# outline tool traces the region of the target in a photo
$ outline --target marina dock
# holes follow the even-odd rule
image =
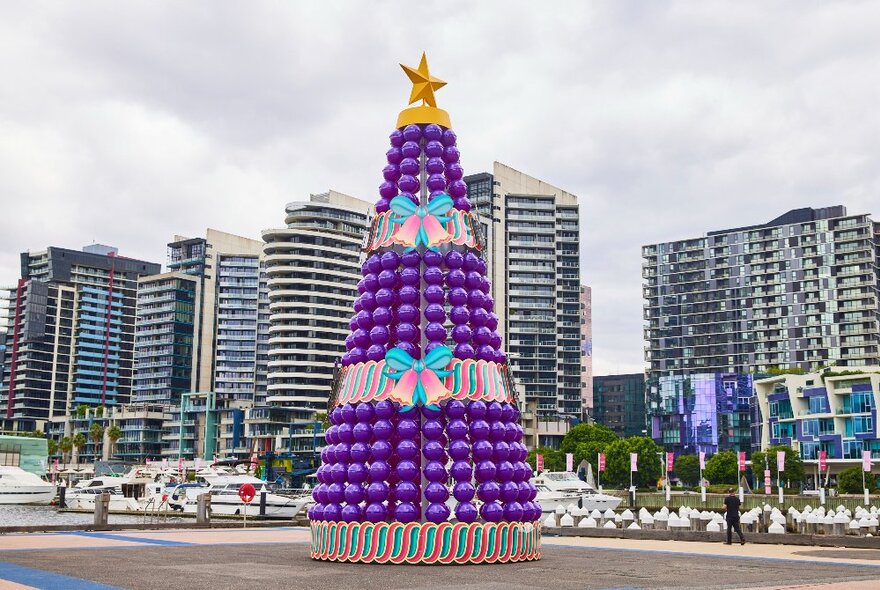
[[[151,590],[158,587],[215,590],[258,587],[267,590],[298,587],[320,590],[346,587],[418,590],[422,588],[587,589],[634,588],[806,588],[866,590],[880,586],[880,550],[782,545],[725,546],[720,542],[687,542],[613,538],[544,536],[542,560],[518,564],[463,566],[381,566],[317,562],[309,559],[309,529],[302,527],[265,528],[90,532],[86,531],[0,535],[0,589],[45,588]]]

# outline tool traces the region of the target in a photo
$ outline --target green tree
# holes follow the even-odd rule
[[[707,460],[704,475],[710,484],[737,484],[739,480],[738,477],[738,459],[737,454],[733,451],[723,451],[715,454]]]
[[[47,440],[48,456],[52,457],[58,454],[59,447],[58,442],[51,438]]]
[[[85,417],[87,412],[89,408],[87,405],[81,404],[76,407],[75,413],[76,411],[76,417],[81,419]]]
[[[104,413],[104,407],[100,406],[95,408],[94,413],[95,418],[99,418],[103,417]]]
[[[678,477],[685,486],[695,486],[699,484],[700,469],[699,466],[699,457],[696,455],[681,455],[675,460],[674,467],[674,475]]]
[[[117,441],[122,437],[122,431],[118,426],[114,425],[107,429],[107,437],[111,444],[110,451],[110,457],[115,453],[116,445]]]
[[[772,483],[775,487],[778,475],[777,464],[777,456],[780,451],[785,452],[785,462],[783,474],[783,486],[787,480],[795,487],[804,481],[805,475],[805,470],[803,462],[798,452],[786,445],[777,445],[769,447],[766,451],[757,451],[752,454],[751,458],[752,470],[757,480],[763,483],[763,474],[766,456],[767,466],[771,472]]]
[[[94,454],[96,461],[100,454],[99,451],[102,445],[104,433],[104,429],[99,423],[94,423],[90,426],[89,433],[89,437],[92,441],[94,445]]]
[[[838,492],[842,494],[859,494],[863,493],[862,476],[862,469],[859,465],[842,471],[838,476]],[[870,493],[875,493],[877,488],[874,476],[867,474],[865,478],[865,485]]]
[[[533,471],[536,471],[536,455],[539,454],[543,455],[544,461],[544,469],[547,471],[563,471],[565,468],[565,454],[558,450],[545,447],[540,447],[530,451],[527,457],[527,462]]]
[[[620,438],[610,429],[603,425],[582,423],[574,427],[566,434],[561,443],[559,450],[564,453],[574,453],[579,445],[600,443],[606,445]]]
[[[87,441],[86,436],[80,432],[75,435],[72,440],[72,446],[76,449],[77,453],[77,464],[79,460],[79,452],[85,445]]]
[[[60,441],[58,445],[62,453],[62,460],[66,465],[69,461],[70,454],[73,448],[73,440],[69,437],[63,437]]]
[[[606,471],[603,479],[614,485],[628,487],[630,482],[630,454],[635,452],[638,456],[637,471],[633,473],[633,483],[638,487],[654,487],[662,474],[659,454],[663,451],[650,437],[634,436],[626,439],[620,439],[607,446],[606,453]]]

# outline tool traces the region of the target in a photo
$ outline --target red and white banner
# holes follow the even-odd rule
[[[862,451],[862,461],[863,471],[868,472],[872,471],[872,459],[870,451]]]
[[[184,469],[184,461],[182,457],[178,459],[178,472],[183,475]]]
[[[699,459],[700,469],[703,470],[705,469],[705,463],[706,455],[705,451],[701,451],[700,453],[699,451]]]
[[[826,471],[827,467],[827,452],[821,449],[818,453],[818,463],[820,471]]]
[[[777,451],[777,468],[778,472],[784,472],[785,468],[785,451]]]
[[[196,457],[194,461],[194,467],[196,471],[200,470],[202,465],[202,458],[198,457]]]
[[[605,454],[603,453],[598,453],[598,471],[600,472],[604,472],[605,470]]]
[[[740,472],[744,472],[746,469],[746,453],[744,452],[739,452],[738,455],[738,467]]]
[[[162,459],[161,466],[162,464],[162,469],[165,470],[168,468],[168,459]]]
[[[667,473],[674,471],[674,454],[671,452],[666,452],[666,469]]]
[[[568,472],[572,472],[573,470],[573,457],[574,459],[573,453],[566,453],[566,471]]]
[[[631,472],[635,472],[638,471],[638,454],[636,453],[631,453],[630,456],[630,466]]]
[[[536,454],[536,471],[539,473],[543,472],[544,468],[544,458],[542,454]]]
[[[772,493],[771,486],[771,471],[768,469],[764,469],[764,477],[765,495],[769,495]]]

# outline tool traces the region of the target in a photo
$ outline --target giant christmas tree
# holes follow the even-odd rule
[[[540,507],[536,502],[519,415],[491,297],[479,221],[468,200],[459,153],[447,111],[437,108],[433,92],[446,83],[430,75],[424,53],[418,68],[402,66],[413,84],[410,103],[422,102],[401,112],[391,139],[371,228],[364,245],[365,259],[341,367],[332,392],[330,419],[310,517],[312,532],[312,557],[321,560],[390,563],[499,563],[540,558]]]

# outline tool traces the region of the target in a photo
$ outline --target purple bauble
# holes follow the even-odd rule
[[[446,278],[446,284],[451,288],[457,287],[461,287],[465,286],[466,282],[466,275],[462,270],[458,269],[452,269],[447,272]]]
[[[396,500],[404,502],[414,502],[418,500],[420,491],[418,486],[411,481],[405,480],[407,481],[402,481],[397,484],[395,492]]]
[[[391,182],[396,182],[400,175],[400,170],[398,165],[392,164],[387,164],[383,169],[383,177],[386,181]]]
[[[367,521],[374,523],[381,522],[385,520],[387,514],[385,506],[379,502],[375,502],[367,505],[364,514]]]
[[[325,439],[328,444],[334,444],[338,443],[338,427],[335,425],[331,425],[325,432]]]
[[[454,354],[455,358],[462,360],[473,358],[475,354],[474,350],[468,343],[457,344],[454,350]]]
[[[441,157],[437,157],[427,159],[425,169],[428,174],[442,174],[445,169],[445,165]]]
[[[467,187],[466,183],[462,180],[452,180],[449,184],[447,188],[448,194],[455,199],[458,198],[462,198],[466,197],[467,193]]]
[[[503,518],[503,509],[500,503],[496,502],[490,502],[483,504],[480,510],[480,514],[486,522],[500,522]]]
[[[465,272],[475,270],[479,267],[479,257],[471,251],[465,253],[462,267]]]
[[[514,473],[514,469],[513,464],[509,461],[502,461],[496,464],[496,479],[501,482],[508,482],[512,480]]]
[[[457,147],[453,146],[449,146],[444,149],[442,157],[444,162],[448,164],[458,162],[460,158],[460,153]]]
[[[489,502],[497,500],[500,496],[501,490],[500,486],[494,481],[486,481],[477,486],[477,495],[480,500],[484,502]]]
[[[430,503],[425,512],[425,517],[429,522],[436,523],[441,523],[446,521],[450,515],[450,509],[443,503]]]
[[[395,519],[400,522],[405,523],[413,522],[418,519],[419,511],[415,504],[411,502],[402,502],[395,507]]]
[[[386,288],[390,289],[396,286],[397,279],[398,275],[395,271],[386,269],[380,272],[378,276],[378,283],[382,288]]]
[[[424,466],[423,473],[426,479],[430,482],[438,482],[445,481],[449,478],[447,472],[443,464],[438,461],[430,461]]]
[[[422,136],[422,130],[417,124],[411,124],[406,126],[403,130],[403,136],[406,141],[410,141],[417,142]]]
[[[472,419],[472,420],[469,426],[469,432],[471,439],[475,441],[488,439],[490,434],[490,427],[489,423],[481,419]]]
[[[375,406],[376,418],[381,419],[389,419],[395,414],[396,410],[394,403],[388,400],[383,400],[376,403]]]
[[[452,307],[449,314],[451,320],[453,324],[460,325],[466,324],[468,322],[470,315],[466,307],[462,305],[457,305]]]
[[[345,490],[345,501],[351,504],[357,504],[363,501],[365,497],[365,490],[360,484],[352,483],[347,486]]]
[[[369,444],[365,442],[357,442],[352,444],[350,450],[350,459],[352,464],[359,463],[365,463],[370,459],[371,453]]]
[[[498,353],[502,343],[502,338],[498,333],[494,331],[490,333],[490,338],[489,345]]]
[[[357,423],[353,428],[353,433],[355,441],[364,443],[369,442],[372,436],[372,426],[368,423]]]
[[[493,361],[498,364],[502,364],[506,363],[507,359],[506,354],[501,351],[496,350],[493,356]]]
[[[373,405],[369,403],[359,403],[355,409],[355,414],[357,422],[370,422],[374,419],[375,415],[375,410]]]
[[[489,361],[493,361],[495,352],[490,345],[482,345],[477,347],[476,352],[476,357],[478,360]]]
[[[424,314],[425,318],[431,322],[441,322],[445,321],[446,315],[443,306],[438,304],[430,304],[425,307]]]
[[[505,502],[503,506],[503,516],[504,520],[511,522],[523,520],[524,510],[521,504],[516,501],[511,501],[509,502]]]
[[[421,149],[418,143],[414,141],[406,141],[401,147],[402,154],[406,158],[418,158],[421,152]]]
[[[453,339],[457,344],[461,344],[469,342],[471,338],[472,334],[472,330],[466,325],[462,324],[463,325],[456,325],[453,329],[451,334]]]
[[[395,471],[401,482],[408,481],[414,481],[419,475],[419,470],[416,464],[412,461],[403,460],[403,461],[398,462]]]
[[[397,433],[401,438],[414,439],[419,433],[419,426],[417,422],[411,418],[402,418],[397,425]]]
[[[391,199],[395,197],[398,193],[398,189],[397,184],[393,182],[385,181],[379,187],[379,193],[382,198],[387,199]]]
[[[481,308],[485,297],[484,293],[479,289],[473,289],[468,292],[468,297],[467,301],[470,306],[472,310],[476,308]]]
[[[421,256],[418,251],[413,249],[405,252],[401,255],[401,261],[404,267],[416,267],[420,264],[421,260]]]
[[[414,304],[420,300],[420,294],[418,289],[412,286],[407,285],[400,288],[398,295],[401,303],[410,304]]]
[[[399,459],[414,461],[419,456],[419,448],[417,443],[413,440],[408,438],[404,438],[397,443],[396,450]]]
[[[468,299],[468,294],[466,290],[462,288],[459,287],[450,289],[448,297],[449,303],[454,306],[463,306],[467,303]]]
[[[475,461],[481,461],[490,460],[493,452],[493,444],[487,440],[476,440],[472,446],[472,455]]]
[[[438,267],[427,267],[423,273],[423,277],[426,283],[430,285],[439,285],[443,283],[443,274],[442,270]]]
[[[347,422],[343,422],[343,423],[339,425],[338,431],[338,435],[341,442],[347,444],[351,444],[355,442],[353,436],[353,425]]]
[[[347,463],[338,462],[332,466],[330,473],[333,482],[339,484],[346,483],[347,473]]]
[[[387,498],[389,490],[388,485],[383,481],[374,481],[367,486],[366,491],[366,495],[367,501],[373,503],[382,502]]]
[[[374,299],[376,304],[376,308],[384,307],[387,308],[393,304],[394,300],[394,291],[390,288],[380,288],[375,292]]]
[[[453,400],[448,401],[445,407],[445,412],[447,417],[451,419],[456,419],[464,417],[466,411],[466,407],[464,403],[459,400]],[[448,425],[447,428],[448,431]]]
[[[453,464],[450,472],[453,478],[457,481],[470,481],[473,471],[469,462],[465,461],[455,461]]]
[[[357,313],[361,312],[364,309],[362,300],[360,298],[356,300],[355,301],[353,305],[353,310]]]
[[[456,418],[450,420],[446,427],[446,431],[450,439],[456,440],[457,439],[465,439],[468,433],[468,426],[464,420]],[[448,406],[447,408],[447,415],[449,415]]]
[[[359,299],[362,309],[369,311],[373,311],[377,307],[376,298],[375,294],[368,292],[362,294]]]
[[[491,422],[492,421],[497,421],[501,419],[502,411],[502,407],[500,403],[496,401],[491,401],[487,406],[486,415],[486,419]]]
[[[418,191],[420,187],[420,182],[415,176],[411,175],[402,175],[397,184],[401,192],[414,193]]]
[[[446,182],[444,176],[440,174],[432,174],[428,176],[426,185],[429,191],[442,191],[445,187]]]
[[[443,433],[443,425],[437,420],[426,420],[422,425],[421,429],[423,436],[429,440],[439,440]]]
[[[390,142],[392,146],[400,147],[405,141],[402,130],[396,129],[389,136]]]
[[[476,491],[474,485],[469,481],[460,481],[453,487],[453,495],[458,502],[469,502],[474,498]]]
[[[503,461],[509,460],[510,453],[510,449],[509,444],[503,441],[494,442],[493,447],[492,460],[497,463]],[[491,430],[491,424],[490,427]]]
[[[491,331],[487,327],[483,326],[477,326],[473,331],[473,338],[474,342],[478,345],[484,346],[489,344],[491,337]],[[376,318],[377,323],[382,323],[377,320]]]
[[[481,483],[484,483],[493,480],[496,474],[496,466],[491,460],[484,460],[477,463],[474,473],[475,480]]]
[[[518,486],[517,501],[523,504],[529,500],[530,494],[530,488],[527,482],[523,481],[519,481],[517,485]]]
[[[350,462],[350,445],[342,442],[334,446],[334,457],[336,463],[344,464]]]
[[[423,255],[423,259],[426,265],[433,267],[439,267],[443,262],[443,255],[439,252],[435,250],[426,250]]]
[[[468,415],[471,420],[482,419],[486,417],[487,409],[486,403],[481,400],[473,400],[468,403],[467,411]]]
[[[490,430],[488,439],[494,443],[500,441],[504,441],[506,434],[506,428],[504,424],[499,420],[494,420],[489,423]]]
[[[325,505],[323,513],[323,520],[328,521],[340,521],[342,517],[342,506],[338,503],[333,503]]]
[[[438,284],[427,285],[424,291],[424,298],[429,303],[433,303],[440,304],[444,303],[445,296],[444,289]]]
[[[371,429],[374,437],[379,440],[386,440],[390,439],[393,433],[393,426],[388,419],[380,419],[373,424]]]
[[[382,254],[380,258],[381,264],[382,269],[388,270],[392,270],[396,269],[399,264],[400,260],[399,256],[396,252],[392,251],[387,251]]]
[[[421,278],[418,268],[409,267],[405,267],[400,273],[401,281],[404,285],[418,286],[420,282]]]
[[[343,424],[344,420],[341,407],[335,407],[330,413],[329,419],[332,425],[338,425]]]
[[[390,339],[390,332],[386,325],[376,325],[369,332],[371,342],[375,344],[382,345],[387,344]],[[387,312],[388,316],[387,320],[390,321],[390,312]],[[380,308],[384,310],[388,308]]]
[[[425,126],[423,130],[423,135],[426,140],[440,140],[442,137],[442,128],[436,124],[432,123]]]
[[[399,322],[404,323],[415,323],[419,318],[419,311],[417,307],[411,304],[401,304],[397,310],[397,317]],[[405,269],[409,271],[414,269]]]
[[[457,135],[450,129],[444,130],[442,135],[441,140],[444,146],[452,146],[456,144]]]
[[[369,453],[370,459],[386,461],[390,458],[393,452],[393,448],[390,442],[386,440],[375,440],[369,447]],[[354,449],[354,445],[352,448],[352,460],[356,459]]]
[[[428,141],[425,145],[425,154],[429,157],[435,158],[438,157],[442,157],[444,153],[444,147],[440,141]]]
[[[446,330],[442,324],[438,322],[430,322],[425,329],[425,334],[428,340],[434,342],[443,342],[446,340],[447,334]]]
[[[449,497],[449,491],[443,483],[435,482],[431,482],[425,487],[424,494],[425,498],[430,502],[435,503],[441,503],[446,501]]]
[[[457,163],[451,163],[445,167],[445,175],[450,181],[459,180],[463,177],[464,170],[460,163],[456,162]]]
[[[362,329],[367,330],[373,327],[374,324],[371,313],[365,310],[363,310],[357,313],[356,318],[357,326]]]
[[[470,447],[465,440],[452,440],[449,444],[448,450],[451,458],[456,461],[469,459],[470,453]]]
[[[433,461],[440,461],[445,455],[445,449],[439,440],[428,440],[423,444],[422,452],[426,459]]]
[[[479,513],[473,503],[467,502],[462,502],[457,505],[455,509],[455,516],[459,522],[468,523],[475,521]]]
[[[419,331],[417,327],[410,323],[402,323],[397,325],[396,331],[397,339],[408,342],[415,342],[419,336]]]
[[[315,501],[322,504],[328,502],[327,491],[327,485],[322,483],[315,487],[313,491],[313,497]]]
[[[414,158],[405,158],[400,162],[399,169],[402,175],[407,175],[414,176],[419,174],[419,162]],[[399,177],[398,180],[399,183]]]
[[[384,359],[386,352],[384,345],[373,344],[367,351],[367,356],[368,360],[375,361],[377,362]]]
[[[520,435],[517,423],[510,422],[505,425],[505,435],[503,440],[509,443],[516,442]]]
[[[387,462],[379,460],[371,462],[368,469],[370,480],[373,482],[385,481],[391,472],[391,468]]]
[[[340,483],[333,483],[328,486],[327,491],[327,498],[330,503],[341,503],[344,499],[345,486]]]
[[[386,153],[386,159],[389,164],[399,164],[403,157],[400,147],[391,147]]]

